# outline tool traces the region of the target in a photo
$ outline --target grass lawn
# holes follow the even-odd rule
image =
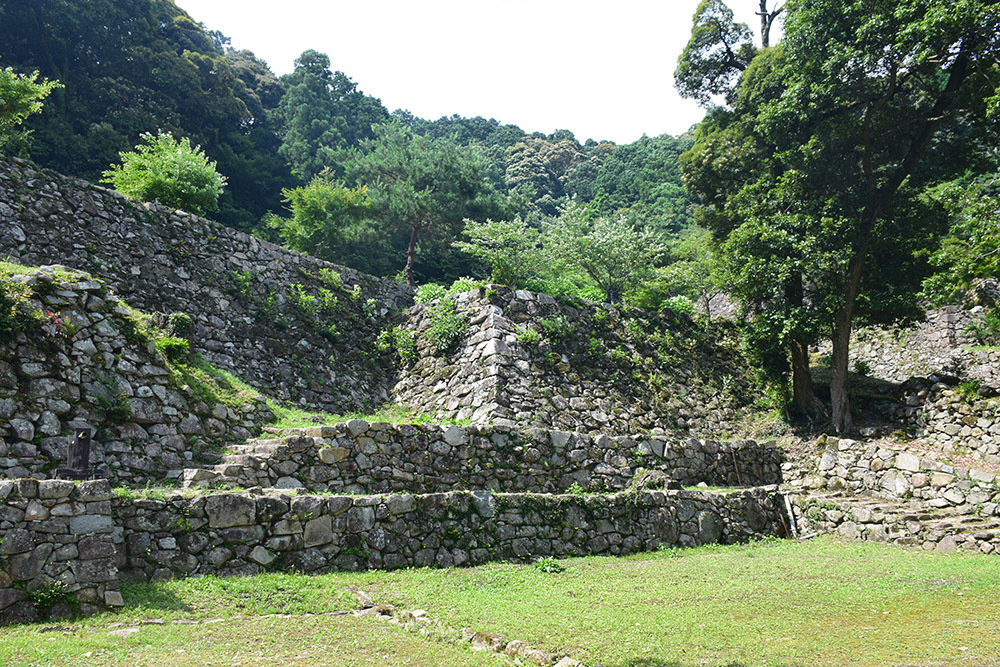
[[[425,610],[448,625],[496,633],[581,660],[588,666],[635,667],[710,665],[953,665],[1000,666],[1000,557],[965,554],[939,554],[882,545],[819,539],[804,543],[768,542],[753,545],[674,550],[620,559],[592,558],[564,560],[565,572],[545,573],[529,565],[496,564],[467,569],[345,573],[317,576],[271,575],[242,579],[209,578],[127,586],[126,607],[121,613],[61,624],[56,631],[43,632],[44,625],[0,629],[0,665],[252,665],[275,664],[332,665],[461,665],[500,664],[496,658],[429,639],[371,618],[305,615],[349,609],[355,601],[343,588],[354,583],[378,601]],[[136,621],[156,618],[165,623],[135,626]],[[271,613],[292,614],[288,617],[259,617]],[[196,625],[172,624],[195,619]]]

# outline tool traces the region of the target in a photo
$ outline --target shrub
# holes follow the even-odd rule
[[[390,349],[394,349],[400,359],[406,362],[412,361],[416,356],[416,347],[414,335],[411,331],[398,326],[394,326],[381,332],[376,342],[377,349],[381,352],[385,352]]]
[[[169,133],[161,133],[155,136],[149,133],[141,135],[142,142],[136,146],[134,151],[120,153],[121,164],[112,166],[102,174],[101,182],[111,184],[116,190],[129,197],[140,201],[155,202],[196,214],[218,210],[218,198],[224,187],[227,179],[216,171],[216,163],[209,161],[199,146],[192,147],[188,138],[177,140]]]
[[[30,290],[22,285],[16,285],[12,283],[0,282],[0,342],[11,340],[19,333],[25,331],[34,326],[42,324],[43,320],[42,314],[34,311],[31,307],[29,299],[31,295]]]
[[[167,322],[167,333],[172,336],[184,337],[190,330],[193,322],[191,317],[185,313],[181,312],[170,313]]]
[[[451,350],[464,333],[468,323],[465,313],[460,310],[454,302],[444,299],[430,312],[431,324],[427,334],[429,342],[438,354],[444,354]]]
[[[543,318],[539,320],[539,325],[548,337],[553,340],[559,340],[570,337],[574,331],[574,327],[564,315],[558,315],[550,319]]]
[[[966,327],[966,331],[978,344],[988,346],[1000,346],[1000,313],[995,307],[986,312],[980,320],[969,323]]]
[[[694,304],[688,297],[681,295],[675,295],[663,300],[661,304],[661,308],[666,308],[676,314],[692,316],[694,309]]]
[[[518,326],[517,340],[523,345],[530,346],[537,346],[541,341],[541,335],[537,330],[529,326]]]
[[[185,339],[174,336],[164,336],[156,341],[155,345],[158,351],[169,361],[183,361],[188,358],[190,351],[189,342]]]
[[[427,303],[442,298],[447,294],[447,290],[441,285],[434,283],[430,283],[416,287],[416,292],[414,298],[415,303],[422,304]]]

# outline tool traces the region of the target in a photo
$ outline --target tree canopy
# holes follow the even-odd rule
[[[889,4],[824,0],[791,0],[786,6],[785,36],[781,44],[761,52],[745,70],[730,98],[733,109],[716,111],[699,129],[695,145],[683,159],[686,179],[708,208],[700,217],[723,243],[733,287],[756,316],[759,338],[798,348],[824,331],[833,338],[832,418],[837,431],[853,427],[847,391],[849,337],[856,316],[877,320],[916,314],[914,294],[927,269],[925,255],[943,229],[942,209],[924,194],[929,186],[968,167],[967,135],[997,131],[988,115],[990,99],[997,94],[1000,12],[996,3],[911,0]]]

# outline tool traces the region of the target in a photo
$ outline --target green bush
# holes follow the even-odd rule
[[[168,315],[167,328],[167,333],[172,336],[184,337],[189,332],[193,323],[192,318],[184,312],[175,312]]]
[[[543,318],[539,320],[539,324],[547,337],[554,341],[562,340],[572,335],[574,331],[574,325],[563,315],[558,315],[549,319]]]
[[[377,349],[381,352],[386,352],[392,348],[402,361],[408,362],[416,359],[416,349],[415,338],[412,332],[399,326],[393,326],[388,329],[382,331],[379,336],[376,342]]]
[[[43,318],[42,314],[33,310],[29,300],[31,293],[29,289],[23,286],[5,282],[0,282],[0,342],[10,341],[19,333],[42,324]]]
[[[183,361],[188,358],[190,351],[189,342],[185,339],[174,336],[165,336],[158,339],[155,344],[158,351],[169,361]]]
[[[415,303],[420,304],[428,303],[446,296],[447,292],[446,288],[441,285],[434,283],[429,283],[418,287],[417,286],[414,298]]]
[[[218,210],[218,198],[226,183],[226,178],[216,171],[216,163],[209,161],[199,146],[192,147],[188,138],[177,140],[169,133],[160,133],[155,136],[149,133],[141,135],[142,142],[136,146],[134,151],[120,153],[121,164],[112,166],[102,174],[101,182],[110,184],[121,193],[138,201],[155,202],[196,214]]]
[[[983,317],[979,320],[968,324],[966,330],[980,345],[989,346],[1000,346],[1000,313],[995,307],[985,312]]]
[[[426,335],[431,345],[438,354],[443,354],[449,352],[461,338],[468,325],[466,314],[459,309],[455,303],[444,298],[432,310],[430,314],[431,320],[431,325]]]
[[[517,340],[523,345],[530,346],[537,346],[541,341],[541,335],[537,330],[529,326],[518,326]]]
[[[691,316],[694,311],[694,304],[688,297],[681,295],[677,295],[664,299],[661,304],[661,308],[666,308],[676,314]]]

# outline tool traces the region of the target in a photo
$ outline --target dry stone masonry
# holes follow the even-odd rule
[[[192,318],[191,344],[209,360],[261,389],[275,389],[276,396],[332,412],[362,410],[386,400],[394,379],[391,369],[370,359],[376,336],[396,310],[413,302],[407,287],[315,259],[192,215],[153,204],[142,205],[106,188],[37,168],[27,161],[0,157],[0,257],[29,266],[60,264],[95,274],[132,306],[148,313],[184,313]],[[340,288],[331,283],[329,270],[339,273]],[[335,320],[340,329],[328,328]]]
[[[315,571],[474,565],[500,559],[526,561],[539,556],[621,555],[665,547],[738,542],[782,533],[783,502],[776,487],[761,487],[719,494],[690,491],[660,491],[590,495],[504,494],[487,491],[361,496],[323,495],[292,495],[286,492],[250,493],[221,493],[192,497],[179,492],[160,499],[132,500],[117,503],[114,509],[120,527],[119,565],[123,570],[154,579],[200,574],[253,574],[269,569]]]
[[[0,479],[0,625],[36,620],[42,611],[53,617],[66,617],[77,611],[88,613],[122,606],[117,565],[117,551],[113,538],[115,527],[111,513],[111,488],[106,480],[87,481],[78,484],[64,480]]]
[[[732,323],[717,323],[711,332],[683,316],[664,311],[653,316],[643,311],[592,304],[558,302],[550,296],[492,285],[456,296],[457,305],[471,323],[457,350],[443,356],[430,351],[424,334],[433,324],[435,303],[414,306],[409,312],[409,327],[418,334],[418,360],[404,372],[393,394],[399,402],[444,419],[469,419],[478,423],[488,418],[495,424],[601,433],[677,432],[724,437],[733,431],[749,391],[746,365],[722,335]]]
[[[88,428],[96,431],[90,462],[117,484],[160,481],[168,471],[183,466],[216,442],[246,440],[271,413],[261,398],[237,409],[218,402],[204,402],[191,388],[174,377],[154,343],[137,337],[137,315],[104,286],[87,275],[47,268],[12,277],[14,283],[32,291],[32,308],[49,313],[48,321],[36,331],[21,333],[7,345],[0,345],[0,476],[50,478],[57,467],[67,465],[67,435],[73,428]]]
[[[692,439],[678,441],[656,436],[636,438],[533,429],[527,433],[501,426],[456,426],[374,423],[356,419],[340,424],[287,431],[270,438],[258,438],[230,448],[223,462],[210,469],[189,468],[182,473],[186,485],[230,484],[243,487],[292,488],[343,493],[440,492],[455,489],[484,489],[546,493],[561,492],[575,486],[585,491],[624,490],[640,470],[661,470],[677,485],[746,486],[776,484],[781,481],[782,452],[778,447],[747,441],[729,443]]]

